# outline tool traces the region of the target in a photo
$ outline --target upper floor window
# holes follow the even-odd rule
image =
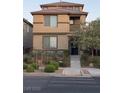
[[[53,27],[57,27],[57,16],[45,16],[44,21],[44,25],[47,26]]]

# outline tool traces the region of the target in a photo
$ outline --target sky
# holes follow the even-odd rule
[[[96,19],[100,17],[100,0],[63,0],[61,1],[70,2],[84,4],[84,11],[87,12],[88,12],[88,17],[87,15],[86,21],[89,22]],[[32,23],[33,19],[33,18],[30,12],[36,11],[41,9],[40,6],[42,4],[51,3],[55,2],[59,2],[61,0],[23,0],[23,17],[28,20],[28,21]]]

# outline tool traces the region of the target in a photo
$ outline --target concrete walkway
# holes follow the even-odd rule
[[[76,68],[80,69],[81,68],[80,61],[80,56],[78,55],[74,55],[76,56],[70,56],[71,69],[72,68]]]
[[[75,56],[70,56],[70,67],[69,68],[65,68],[63,71],[63,75],[68,76],[81,76],[81,69],[80,60],[80,56],[78,55],[73,55]]]

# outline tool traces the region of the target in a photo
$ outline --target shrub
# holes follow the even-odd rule
[[[23,63],[23,69],[26,69],[27,68],[27,64],[25,63]]]
[[[30,64],[33,63],[33,60],[31,56],[29,55],[25,55],[23,59],[23,60],[26,64]]]
[[[89,56],[88,54],[84,54],[82,55],[81,56],[81,65],[84,66],[88,66],[89,64],[89,60],[88,62]]]
[[[64,50],[64,56],[67,57],[69,56],[69,51],[68,50]]]
[[[49,64],[45,67],[44,72],[55,72],[55,66],[50,64]]]
[[[34,69],[38,69],[38,65],[36,63],[32,63],[31,65]]]
[[[26,69],[27,72],[34,72],[34,67],[33,67],[30,65],[28,65]]]
[[[93,59],[92,63],[93,63],[95,67],[100,68],[100,57],[99,56],[95,56]]]
[[[56,70],[58,70],[59,66],[59,63],[55,61],[50,61],[49,64],[54,65]]]
[[[59,61],[59,65],[60,67],[64,67],[64,65],[63,61]]]

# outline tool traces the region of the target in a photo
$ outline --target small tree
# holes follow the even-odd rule
[[[92,54],[93,57],[94,55],[93,51],[95,48],[99,48],[100,46],[100,21],[101,20],[97,19],[91,22],[87,25],[85,24],[81,24],[81,28],[80,31],[76,32],[75,34],[78,38],[78,42],[80,46],[81,51],[82,50],[87,48],[91,48]]]

